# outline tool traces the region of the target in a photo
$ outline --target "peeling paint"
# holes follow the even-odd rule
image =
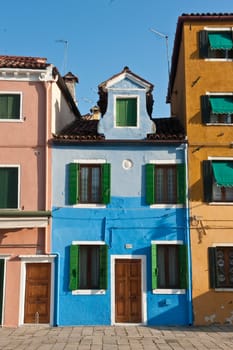
[[[229,324],[233,324],[233,312],[232,310],[231,315],[230,317],[225,319],[225,323]]]
[[[216,314],[211,314],[213,315],[206,316],[204,317],[206,324],[207,322],[214,323],[215,317],[216,319]]]

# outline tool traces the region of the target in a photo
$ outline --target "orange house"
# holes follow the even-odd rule
[[[194,325],[205,325],[215,323],[233,323],[233,184],[233,38],[232,34],[233,20],[233,14],[184,14],[178,18],[173,53],[168,100],[171,104],[171,113],[180,119],[186,131],[189,147],[188,156],[190,223],[192,258],[192,279],[193,301]]]
[[[53,324],[53,282],[55,254],[51,253],[50,245],[51,209],[51,151],[48,142],[53,132],[61,129],[67,121],[71,121],[79,114],[69,89],[55,67],[47,62],[45,58],[31,57],[0,56],[0,325],[13,327],[24,324],[37,323]]]

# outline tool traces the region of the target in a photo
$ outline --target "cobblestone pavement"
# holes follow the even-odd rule
[[[233,326],[188,327],[169,327],[117,326],[71,327],[54,327],[32,326],[25,326],[17,328],[0,328],[0,350],[76,350],[150,350],[154,349],[165,350],[207,350],[233,350]]]

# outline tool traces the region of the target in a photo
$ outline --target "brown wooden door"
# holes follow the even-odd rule
[[[50,323],[50,308],[51,270],[51,263],[30,263],[26,265],[26,279],[25,302],[24,323]]]
[[[115,262],[115,314],[116,322],[120,323],[124,322],[131,323],[138,323],[142,322],[142,309],[141,276],[141,260],[137,259],[116,259]]]

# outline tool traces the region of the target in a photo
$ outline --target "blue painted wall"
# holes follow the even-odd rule
[[[184,147],[162,147],[146,146],[142,147],[119,144],[117,147],[102,145],[97,148],[93,146],[56,146],[53,150],[53,209],[52,240],[53,252],[59,253],[59,265],[57,299],[55,324],[64,325],[86,325],[111,324],[111,294],[110,255],[145,255],[147,262],[146,294],[147,312],[147,323],[152,325],[189,324],[189,301],[187,295],[162,295],[152,294],[151,287],[151,240],[181,240],[187,243],[186,208],[150,208],[145,202],[145,164],[152,160],[184,160]],[[68,288],[69,282],[69,247],[74,240],[79,241],[105,241],[109,247],[109,287],[105,295],[72,295]],[[111,182],[111,203],[105,208],[81,208],[69,206],[67,201],[68,185],[68,163],[78,159],[104,159],[111,164],[112,177]],[[133,163],[133,167],[127,170],[123,169],[122,165],[123,159],[130,159]],[[125,244],[131,244],[133,249],[126,249]],[[93,311],[98,307],[97,312]]]
[[[189,289],[184,295],[170,294],[153,294],[151,283],[151,240],[180,240],[189,246],[189,241],[187,219],[187,207],[162,207],[150,208],[145,202],[145,165],[151,161],[180,161],[185,163],[185,148],[183,144],[179,146],[138,143],[128,143],[123,140],[144,140],[154,129],[154,125],[147,113],[146,104],[146,93],[149,86],[146,82],[123,74],[109,81],[107,85],[108,93],[107,111],[99,122],[99,131],[105,135],[105,139],[110,141],[117,138],[118,143],[100,143],[69,145],[53,145],[53,177],[52,244],[53,252],[58,254],[56,269],[55,312],[54,324],[59,325],[111,325],[111,298],[112,294],[111,283],[114,276],[111,276],[111,255],[117,255],[146,256],[145,301],[147,318],[146,323],[150,325],[182,325],[189,324],[191,319],[191,294]],[[73,241],[104,241],[109,245],[108,288],[104,295],[73,295],[68,288],[69,282],[69,247]],[[82,208],[78,205],[73,207],[68,204],[68,164],[81,159],[86,160],[101,159],[111,164],[111,203],[104,208]],[[139,122],[137,127],[131,128],[118,128],[114,126],[115,100],[117,96],[136,96],[138,100],[138,112]],[[123,164],[126,159],[130,161],[132,166],[126,170]],[[126,244],[131,245],[127,250]]]

